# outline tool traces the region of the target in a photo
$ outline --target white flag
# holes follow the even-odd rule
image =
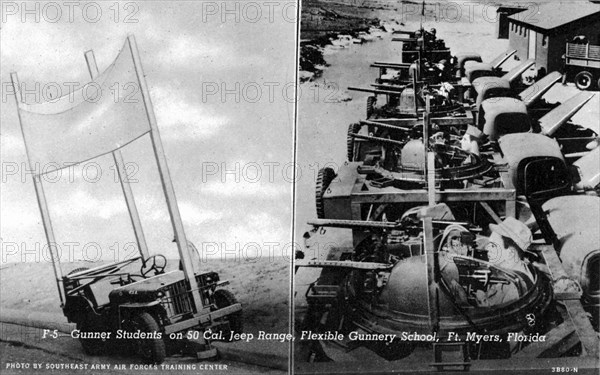
[[[41,163],[45,172],[66,167],[70,164],[84,162],[122,147],[149,132],[150,128],[130,49],[126,43],[112,64],[93,81],[79,89],[54,101],[34,104],[18,103],[24,137],[31,164]]]

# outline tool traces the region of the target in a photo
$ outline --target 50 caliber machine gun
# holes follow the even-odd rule
[[[401,256],[397,253],[395,257],[390,258],[390,246],[394,251],[394,246],[411,237],[418,237],[422,231],[422,224],[420,219],[413,215],[407,215],[400,220],[392,222],[355,220],[323,219],[313,219],[306,222],[316,228],[340,228],[357,230],[369,233],[368,240],[354,247],[352,255],[348,254],[337,260],[297,260],[295,264],[296,272],[299,267],[320,268],[340,268],[362,270],[389,270]],[[478,233],[482,229],[467,222],[453,220],[432,220],[433,228],[442,229],[450,225],[458,225]]]

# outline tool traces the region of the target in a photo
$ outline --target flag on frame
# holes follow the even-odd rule
[[[151,130],[129,46],[126,42],[112,64],[94,80],[77,90],[53,101],[33,104],[19,103],[19,110],[23,134],[31,165],[41,164],[45,173],[86,161],[111,152],[126,145],[147,133]]]

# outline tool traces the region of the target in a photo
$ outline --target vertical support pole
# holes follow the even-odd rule
[[[423,120],[423,134],[424,140],[423,140],[425,148],[426,148],[425,152],[429,151],[428,150],[429,137],[430,121],[430,110],[431,112],[430,96],[426,94],[425,98],[426,106],[424,115]]]
[[[435,156],[434,152],[427,152],[427,167],[428,189],[428,206],[432,206],[436,204],[435,197]]]
[[[413,80],[412,78],[413,88],[414,104],[415,116],[418,120],[419,116],[418,110],[417,91],[417,80],[418,70],[415,70],[415,74],[413,74]]]
[[[439,327],[439,318],[438,287],[437,285],[438,281],[439,267],[436,250],[433,241],[433,226],[431,217],[424,217],[423,220],[424,242],[426,257],[428,292],[428,301],[429,323],[432,333],[438,331]]]
[[[433,153],[429,151],[430,121],[430,111],[431,109],[430,96],[426,94],[425,98],[426,106],[423,118],[423,138],[424,154],[426,157],[424,168],[424,177],[427,178],[428,196],[428,203],[430,206],[435,204],[435,157]]]
[[[362,220],[362,207],[361,203],[352,202],[350,207],[351,213],[351,220]],[[357,246],[364,238],[364,232],[360,230],[354,229],[352,229],[353,246]]]
[[[569,45],[568,41],[566,41],[565,50],[565,57],[562,61],[562,70],[563,74],[562,75],[562,79],[561,83],[563,86],[566,85],[567,81],[567,67],[569,59]]]
[[[516,193],[513,189],[513,193],[514,197],[508,198],[505,203],[505,207],[506,217],[512,217],[517,218],[516,201]]]
[[[121,150],[117,150],[112,153],[123,194],[128,208],[130,218],[138,246],[138,248],[143,261],[149,258],[149,252],[143,229],[137,208],[127,174],[124,160],[122,155]]]
[[[48,207],[42,184],[41,177],[37,174],[33,174],[33,180],[38,204],[42,218],[45,234],[52,261],[57,286],[61,303],[61,308],[64,304],[65,300],[61,286],[62,280],[62,270],[60,264],[60,260],[56,246],[56,241],[52,225]],[[14,92],[21,131],[25,146],[28,162],[29,170],[34,171],[31,164],[30,154],[23,129],[20,108],[20,102],[24,102],[17,74],[13,72],[11,75],[11,80]]]
[[[149,257],[149,253],[141,222],[133,194],[126,171],[124,160],[121,151],[119,149],[112,152],[112,153],[120,183],[127,206],[140,254],[143,260],[145,260]],[[91,78],[94,79],[98,76],[99,72],[94,54],[91,49],[84,54]]]
[[[426,215],[423,219],[424,246],[426,257],[428,288],[428,300],[429,322],[432,332],[437,332],[439,328],[439,317],[438,288],[437,283],[438,281],[439,267],[436,250],[433,240],[433,229],[432,218]],[[426,162],[425,175],[427,179],[428,193],[428,205],[432,207],[435,203],[435,154],[429,151],[430,109],[431,111],[430,95],[425,95],[426,106],[423,121],[423,132],[424,154],[427,157]]]
[[[185,277],[191,288],[190,292],[198,314],[203,312],[209,308],[204,306],[203,301],[199,293],[200,286],[195,278],[193,264],[189,253],[184,229],[176,199],[175,193],[163,148],[156,119],[142,67],[136,42],[134,35],[128,35],[128,44],[131,52],[138,81],[151,130],[150,134],[154,152],[163,189],[181,260]]]
[[[99,75],[99,69],[98,69],[95,57],[93,50],[89,50],[84,53],[84,55],[88,69],[91,78],[94,79]]]

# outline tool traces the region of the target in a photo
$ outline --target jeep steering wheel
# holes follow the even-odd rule
[[[150,271],[154,270],[154,275],[158,275],[164,273],[164,269],[166,268],[167,260],[163,255],[158,254],[150,257],[146,259],[142,262],[142,265],[140,270],[140,274],[145,278]]]

